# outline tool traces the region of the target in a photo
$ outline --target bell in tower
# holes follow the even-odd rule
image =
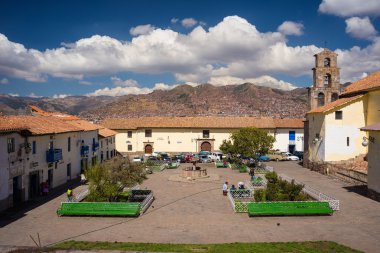
[[[312,110],[313,109],[334,101],[338,99],[340,94],[344,91],[340,82],[340,70],[337,66],[337,54],[325,48],[322,52],[314,55],[315,59],[315,67],[311,70],[313,70],[313,86],[309,90],[309,109]]]

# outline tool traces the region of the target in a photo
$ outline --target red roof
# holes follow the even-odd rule
[[[316,108],[307,112],[307,114],[316,113],[320,113],[329,111],[337,108],[338,107],[342,106],[355,101],[364,96],[362,95],[357,95],[357,96],[341,98],[333,102],[327,104],[323,106],[319,107]]]
[[[378,71],[373,73],[364,78],[357,81],[353,83],[347,87],[346,88],[345,92],[340,95],[345,95],[357,93],[364,91],[367,91],[375,89],[380,89],[380,70]]]

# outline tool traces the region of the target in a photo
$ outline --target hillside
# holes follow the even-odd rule
[[[63,98],[44,98],[14,97],[6,95],[0,95],[0,113],[8,115],[26,113],[24,109],[29,104],[35,105],[46,111],[57,111],[79,116],[88,119],[97,121],[104,118],[111,117],[133,117],[156,116],[192,116],[199,115],[206,116],[210,115],[229,116],[233,115],[238,116],[269,116],[279,118],[283,117],[288,118],[302,118],[307,110],[307,88],[301,88],[290,91],[286,91],[259,86],[249,83],[239,85],[217,86],[205,84],[194,87],[187,85],[181,85],[171,90],[157,90],[149,94],[143,95],[130,95],[119,97],[111,97],[105,96],[99,97],[71,96]]]
[[[269,88],[248,83],[240,85],[233,85],[217,87],[209,84],[205,84],[195,87],[187,85],[182,85],[170,90],[158,90],[146,95],[130,95],[122,97],[117,101],[94,109],[82,112],[80,116],[85,118],[98,120],[108,117],[117,117],[121,118],[128,117],[159,116],[190,116],[201,115],[205,116],[212,115],[226,116],[231,115],[269,116],[279,118],[283,117],[288,118],[302,118],[307,110],[307,88],[301,88],[291,91],[286,91]]]

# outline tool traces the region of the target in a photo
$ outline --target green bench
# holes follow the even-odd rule
[[[139,216],[140,212],[140,203],[113,202],[115,203],[109,202],[63,202],[60,207],[57,211],[58,216],[135,216]]]
[[[169,163],[168,166],[167,170],[168,169],[174,169],[178,168],[178,164],[173,162],[174,163]]]
[[[216,162],[215,165],[216,163],[216,168],[225,168],[226,167],[223,162]]]
[[[291,215],[330,215],[334,212],[330,207],[328,202],[310,201],[312,202],[299,202],[296,201],[292,202],[252,202],[248,204],[248,212],[249,216],[270,216]]]

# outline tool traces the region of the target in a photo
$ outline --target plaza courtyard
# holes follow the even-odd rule
[[[0,218],[0,244],[3,248],[9,246],[35,246],[29,235],[36,238],[39,233],[42,246],[50,245],[66,240],[125,242],[178,243],[201,243],[259,242],[314,241],[333,241],[366,252],[377,252],[380,247],[380,203],[365,197],[352,190],[353,188],[339,181],[303,168],[295,162],[275,162],[267,164],[273,167],[279,173],[285,174],[340,200],[340,209],[331,216],[289,217],[263,217],[249,218],[247,213],[234,213],[228,198],[222,195],[222,184],[227,180],[229,185],[248,180],[248,173],[240,173],[227,168],[216,169],[213,164],[201,164],[206,167],[209,173],[219,175],[218,180],[198,182],[188,182],[170,181],[169,177],[182,172],[181,168],[188,165],[183,164],[177,169],[153,173],[140,187],[154,190],[155,200],[145,214],[137,218],[101,217],[60,217],[56,216],[56,210],[62,201],[67,201],[64,194],[26,212],[16,213],[9,213]],[[74,193],[81,192],[83,186],[74,189]]]

